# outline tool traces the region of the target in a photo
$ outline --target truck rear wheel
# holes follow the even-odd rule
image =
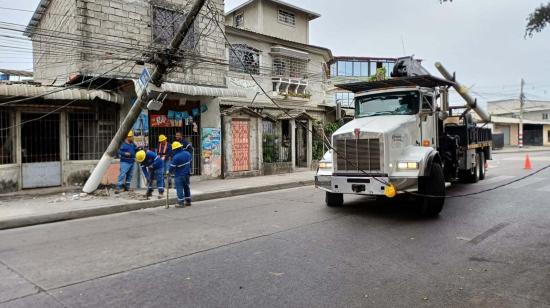
[[[460,170],[459,173],[459,177],[462,182],[467,183],[476,183],[479,181],[480,177],[480,154],[476,152],[475,159],[476,165],[470,169],[468,170]]]
[[[326,196],[325,201],[327,206],[330,207],[340,207],[343,205],[344,201],[343,194],[339,193],[334,193],[326,192]]]
[[[484,180],[485,178],[485,171],[486,173],[485,166],[485,156],[484,152],[481,152],[477,155],[479,155],[479,180]]]
[[[431,217],[436,216],[441,212],[445,201],[445,181],[444,174],[441,164],[434,163],[431,168],[430,176],[419,178],[419,193],[427,196],[420,197],[418,201],[419,210],[422,215]]]

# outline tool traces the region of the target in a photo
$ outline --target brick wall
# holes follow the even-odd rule
[[[68,28],[82,39],[81,46],[73,52],[80,55],[79,60],[74,63],[57,63],[50,62],[50,70],[53,66],[57,72],[71,72],[78,71],[81,75],[97,76],[120,65],[121,67],[108,74],[109,78],[127,76],[134,78],[138,77],[144,66],[138,65],[130,72],[135,60],[142,58],[143,54],[152,51],[151,47],[160,48],[164,45],[152,45],[152,5],[158,6],[179,11],[188,11],[192,3],[182,0],[161,0],[139,1],[115,0],[53,0],[47,12],[55,13],[56,20],[47,20],[43,18],[39,28],[45,27],[60,21],[57,14],[63,10],[63,6],[74,6],[74,15],[64,27]],[[225,47],[222,34],[215,24],[205,17],[210,12],[203,7],[196,23],[196,32],[201,34],[197,47],[188,60],[184,60],[168,75],[167,80],[172,82],[219,86],[225,86],[225,74],[227,67],[223,65],[208,63],[204,62],[204,56],[212,61],[225,62]],[[223,0],[213,0],[217,11],[223,13],[224,7]],[[47,76],[46,70],[37,67],[37,76]],[[223,19],[218,12],[218,18],[223,26]],[[145,64],[151,69],[151,64]],[[197,59],[198,54],[203,58]]]

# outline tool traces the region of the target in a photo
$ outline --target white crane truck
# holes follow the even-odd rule
[[[471,110],[475,111],[483,122],[490,123],[490,117],[455,79],[439,62],[436,66],[445,78],[438,78],[431,75],[415,60],[410,57],[397,60],[391,79],[375,81],[341,84],[336,87],[355,93],[355,118],[335,132],[332,137],[332,150],[326,153],[320,163],[315,179],[316,187],[326,192],[326,204],[330,207],[343,206],[345,194],[393,197],[397,194],[412,193],[422,215],[437,216],[443,208],[447,184],[457,181],[474,183],[485,178],[485,161],[491,159],[491,130],[478,126],[473,120]],[[449,107],[449,90],[453,86],[466,102],[465,106]]]

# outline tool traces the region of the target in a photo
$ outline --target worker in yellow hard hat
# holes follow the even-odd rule
[[[192,158],[191,153],[185,150],[183,144],[177,141],[172,144],[173,158],[170,167],[169,172],[175,175],[175,180],[178,203],[177,207],[183,208],[185,206],[191,206],[190,176],[191,172],[191,160]]]
[[[165,175],[163,161],[157,153],[153,151],[147,151],[141,150],[136,153],[136,160],[141,166],[142,171],[144,175],[147,180],[147,190],[146,197],[151,197],[154,189],[153,183],[156,181],[156,185],[159,193],[158,198],[162,200],[165,188],[164,173]]]
[[[118,153],[120,158],[120,170],[116,188],[115,193],[116,194],[120,193],[120,189],[124,189],[125,191],[129,191],[132,178],[133,169],[135,162],[137,147],[134,142],[133,138],[134,136],[132,131],[129,131],[126,139],[120,148]]]

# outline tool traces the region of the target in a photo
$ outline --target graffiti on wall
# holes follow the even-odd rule
[[[201,141],[202,148],[203,170],[203,174],[208,176],[215,177],[219,177],[221,174],[221,130],[218,128],[202,128]]]

